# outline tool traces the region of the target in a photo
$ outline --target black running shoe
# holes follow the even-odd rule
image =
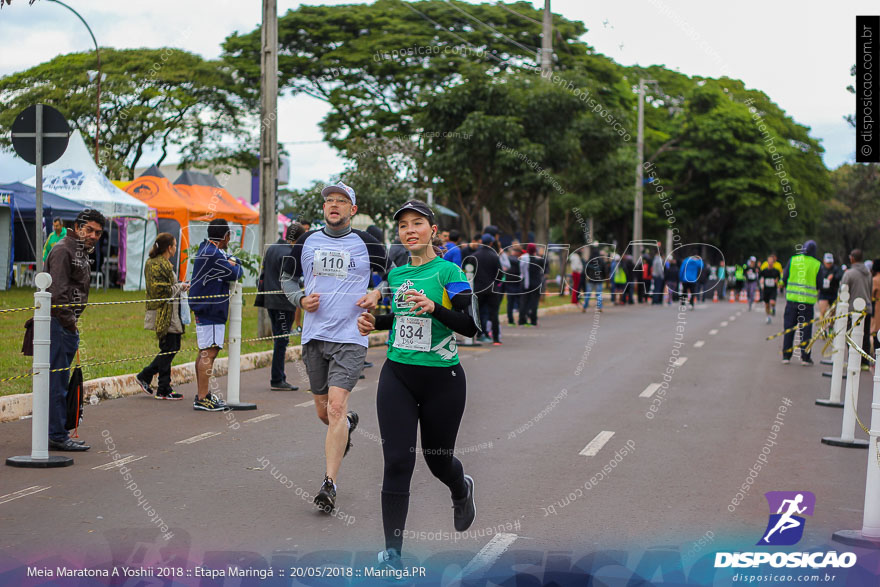
[[[335,508],[336,494],[336,489],[334,483],[329,477],[325,475],[323,485],[317,494],[314,499],[314,504],[325,513],[329,514]]]
[[[343,456],[346,456],[353,445],[351,441],[351,436],[354,431],[357,427],[359,421],[359,417],[357,413],[353,411],[348,411],[347,418],[350,424],[348,431],[348,439],[346,448]]]
[[[464,476],[468,491],[467,496],[460,500],[453,500],[454,518],[454,526],[457,532],[464,532],[469,528],[475,519],[476,511],[474,496],[474,480],[468,475]]]
[[[144,392],[152,395],[154,393],[153,389],[150,384],[150,383],[142,379],[136,375],[136,381],[138,385]]]

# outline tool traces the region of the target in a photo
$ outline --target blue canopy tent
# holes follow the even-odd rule
[[[3,218],[0,216],[0,258],[4,248],[3,241],[8,242],[9,257],[4,266],[2,257],[0,259],[0,270],[5,269],[6,279],[0,279],[0,289],[8,289],[11,283],[13,262],[34,262],[37,254],[34,250],[34,233],[37,220],[36,207],[36,189],[19,182],[7,184],[0,184],[0,194],[9,194],[4,197],[0,195],[0,210],[4,207],[10,211],[10,222],[9,230],[4,230]],[[41,221],[44,229],[51,227],[52,219],[56,217],[69,222],[75,219],[77,215],[86,206],[44,190],[43,195],[43,208]]]

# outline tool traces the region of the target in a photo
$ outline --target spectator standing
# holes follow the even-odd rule
[[[229,310],[229,284],[238,281],[244,273],[236,258],[224,253],[233,235],[225,219],[213,219],[208,226],[208,238],[200,244],[193,263],[190,307],[195,316],[197,340],[199,356],[195,364],[198,392],[193,405],[196,411],[221,411],[227,408],[226,402],[210,390],[214,362],[224,343],[226,322]],[[203,296],[217,296],[208,298]]]
[[[278,294],[264,294],[263,305],[267,311],[271,325],[273,339],[273,353],[270,374],[270,389],[277,391],[295,391],[300,388],[287,382],[284,368],[287,348],[289,343],[289,336],[293,331],[297,309],[282,292]],[[280,291],[282,280],[293,280],[293,267],[284,268],[285,260],[293,258],[293,244],[306,232],[300,224],[292,223],[286,229],[285,236],[269,247],[264,255],[262,275],[259,281],[259,291],[267,292]]]
[[[174,357],[181,347],[181,339],[185,329],[180,316],[180,294],[189,289],[189,283],[179,282],[170,260],[177,253],[177,241],[170,233],[160,233],[156,238],[144,268],[146,287],[146,296],[148,300],[163,300],[146,303],[145,329],[156,331],[160,352],[153,361],[136,375],[136,382],[145,392],[153,394],[151,383],[154,376],[158,374],[158,386],[155,397],[159,400],[183,400],[183,394],[174,391],[171,385],[171,367]]]
[[[454,263],[461,268],[462,260],[462,252],[458,244],[460,239],[460,232],[454,229],[449,231],[448,241],[446,245],[446,252],[443,259]]]
[[[657,245],[658,249],[653,258],[651,264],[652,272],[653,288],[652,301],[653,305],[663,305],[663,292],[665,280],[665,269],[662,255],[660,251],[662,250],[662,243],[658,241]]]
[[[814,314],[814,307],[818,298],[818,291],[821,284],[818,277],[820,263],[817,257],[817,244],[809,239],[804,245],[802,252],[791,257],[783,275],[782,284],[786,291],[786,304],[784,312],[784,330],[794,329],[798,323],[807,323],[801,330],[802,341],[809,340],[812,336],[812,321]],[[794,330],[783,335],[783,364],[789,364],[794,350]],[[814,365],[809,352],[805,348],[801,354],[802,365],[807,366]]]
[[[870,352],[870,343],[873,308],[872,297],[872,277],[863,260],[863,252],[859,249],[853,249],[850,254],[850,266],[844,273],[840,284],[847,284],[850,297],[850,308],[856,298],[862,298],[866,303],[864,321],[863,339],[861,346],[866,352]],[[862,357],[862,369],[866,371],[869,367],[868,360]]]
[[[79,213],[74,223],[73,234],[68,234],[51,249],[44,270],[53,278],[48,290],[52,297],[51,305],[81,304],[77,307],[55,308],[51,309],[50,334],[50,368],[49,381],[50,385],[49,412],[49,449],[60,451],[87,451],[91,447],[82,441],[71,439],[66,428],[67,396],[70,366],[79,346],[78,321],[88,302],[89,287],[91,275],[88,255],[93,251],[103,232],[106,221],[100,212],[89,208]]]
[[[62,239],[67,236],[67,229],[64,227],[61,219],[57,217],[53,219],[53,231],[49,236],[43,248],[43,259],[44,263],[47,260],[49,253],[54,245]]]

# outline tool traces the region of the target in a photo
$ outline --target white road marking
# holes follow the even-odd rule
[[[130,455],[123,458],[98,466],[92,467],[93,470],[109,470],[114,468],[121,467],[121,466],[147,457],[149,455],[145,455],[137,457],[133,455]]]
[[[314,404],[314,400],[309,400],[309,401],[294,405],[296,406],[294,407],[303,407],[307,406],[312,405]]]
[[[176,442],[176,444],[190,444],[221,434],[221,432],[207,432],[202,434],[198,435]]]
[[[0,496],[0,504],[6,503],[10,501],[24,497],[49,489],[52,486],[47,486],[43,487],[39,486],[33,486],[28,488],[23,489],[16,492]]]
[[[733,315],[732,314],[729,318],[730,321],[734,321],[736,318],[737,317]]]
[[[595,456],[601,449],[613,436],[616,433],[612,431],[602,431],[587,445],[578,455],[587,456]]]
[[[726,321],[722,321],[720,324],[721,327],[725,327],[728,326],[728,322]]]
[[[717,329],[713,329],[709,331],[709,335],[715,335],[719,332],[718,331]]]
[[[662,386],[658,383],[652,383],[646,387],[644,391],[640,393],[639,398],[648,398],[652,397],[655,392]]]
[[[259,416],[250,419],[244,420],[244,423],[254,423],[270,419],[278,416],[281,414],[273,413],[270,413]]]
[[[465,577],[472,576],[475,578],[490,568],[501,555],[506,552],[518,537],[516,534],[502,533],[494,535],[491,539],[463,569],[459,575],[453,580],[453,583]]]
[[[688,358],[686,357],[680,357],[675,361],[674,366],[679,367],[683,365],[687,362]]]
[[[700,348],[704,346],[705,342],[706,341],[700,340],[699,340],[695,342],[693,346],[696,348]]]

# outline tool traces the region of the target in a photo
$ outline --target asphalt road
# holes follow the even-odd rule
[[[797,549],[847,549],[829,542],[834,530],[861,528],[867,451],[826,446],[819,438],[840,435],[842,410],[814,406],[814,399],[828,396],[829,379],[820,376],[823,366],[781,365],[781,339],[765,342],[782,324],[765,325],[763,313],[745,311],[744,304],[710,303],[679,316],[677,306],[616,308],[542,318],[538,328],[503,328],[503,346],[460,349],[468,381],[468,402],[457,444],[458,456],[476,482],[478,516],[468,535],[454,535],[448,490],[432,477],[421,457],[417,461],[404,546],[406,563],[427,566],[427,583],[450,584],[466,566],[464,577],[475,584],[516,572],[531,574],[539,584],[567,584],[591,565],[602,567],[605,584],[624,581],[639,567],[646,580],[654,575],[651,556],[675,555],[656,577],[693,580],[700,558],[716,550],[753,550],[768,521],[767,490],[813,491],[817,505]],[[374,397],[385,348],[372,348],[367,358],[375,363],[350,397],[350,407],[360,413],[360,425],[340,474],[337,516],[326,516],[313,509],[310,498],[323,480],[324,425],[317,420],[308,392],[270,392],[267,369],[242,373],[242,399],[257,403],[257,411],[214,413],[192,411],[193,384],[182,386],[183,402],[159,402],[146,395],[105,402],[88,410],[81,436],[92,444],[91,452],[75,454],[75,466],[51,470],[0,468],[0,584],[18,580],[23,565],[55,566],[62,560],[81,566],[223,567],[232,560],[250,568],[302,568],[331,563],[358,569],[369,565],[383,545],[379,499],[383,468]],[[0,424],[0,454],[7,456],[30,453],[30,421]],[[859,412],[863,419],[870,417],[871,377],[862,373]],[[288,364],[288,381],[308,389],[301,364]],[[765,445],[766,463],[734,503]],[[703,584],[729,584],[730,570],[723,578],[708,575]],[[128,462],[115,468],[111,446]],[[339,578],[311,579],[308,584],[336,584]],[[178,581],[215,584],[189,574]]]

